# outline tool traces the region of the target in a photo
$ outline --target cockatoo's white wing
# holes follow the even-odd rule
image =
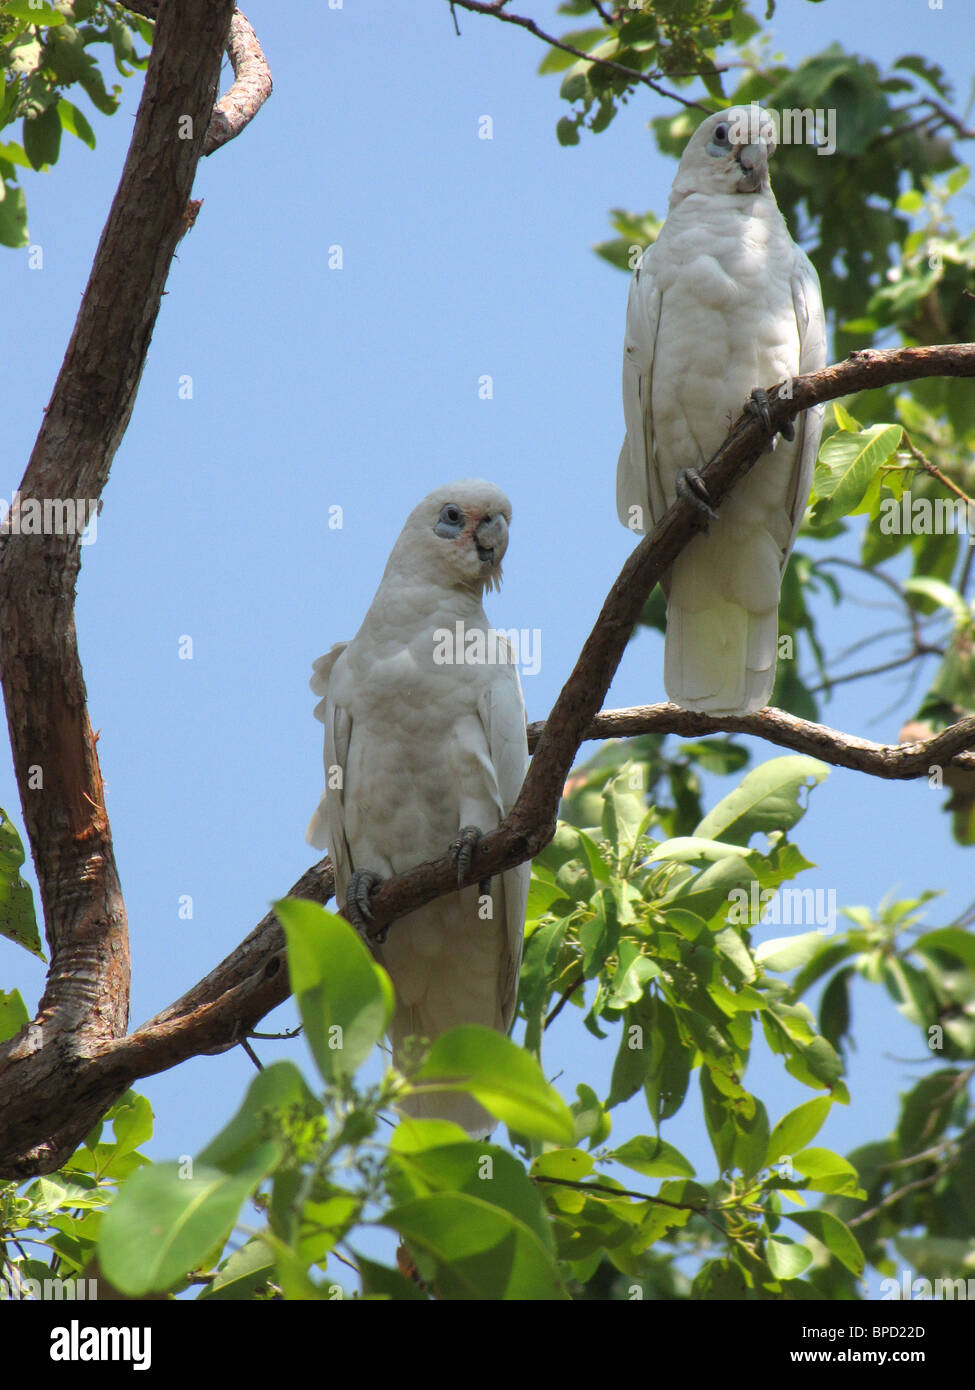
[[[661,295],[654,273],[654,245],[643,253],[632,278],[628,296],[622,374],[622,390],[625,426],[625,436],[619,458],[617,474],[617,512],[622,524],[637,532],[648,531],[666,509],[654,456],[654,439],[650,403],[652,395],[654,359],[660,315]]]
[[[495,678],[477,704],[498,789],[498,820],[503,819],[512,808],[523,783],[528,764],[524,702],[514,665],[498,666]],[[530,863],[524,863],[502,874],[506,939],[506,947],[500,979],[501,1020],[505,1031],[510,1028],[516,1008],[525,916],[530,879]]]
[[[792,291],[800,348],[797,374],[801,375],[821,369],[826,363],[827,347],[825,315],[818,276],[806,253],[797,246]],[[821,433],[825,406],[818,405],[801,414],[795,421],[797,446],[794,486],[790,500],[792,527],[782,563],[783,572],[802,522],[811,488]]]
[[[335,664],[349,644],[335,643],[328,653],[314,661],[310,689],[321,698],[314,711],[314,716],[325,725],[324,757],[326,784],[319,805],[313,814],[306,830],[306,842],[316,848],[325,849],[328,845],[338,874],[338,859],[347,855],[344,832],[342,789],[351,733],[351,720],[347,710],[330,704],[328,694],[331,674]],[[329,780],[333,785],[330,793]]]

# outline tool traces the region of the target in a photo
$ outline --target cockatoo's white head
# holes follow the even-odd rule
[[[769,113],[756,104],[731,108],[708,117],[696,130],[685,148],[671,192],[670,207],[692,193],[761,194],[772,197],[768,172],[768,161],[776,146],[775,125]]]
[[[407,568],[410,578],[465,588],[479,594],[485,589],[500,588],[502,575],[501,563],[507,547],[511,508],[508,498],[494,484],[478,479],[466,479],[437,488],[423,499],[411,513],[393,549],[387,570]]]

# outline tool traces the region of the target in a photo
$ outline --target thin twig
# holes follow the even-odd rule
[[[543,1031],[547,1030],[550,1025],[554,1022],[572,996],[585,982],[585,975],[580,973],[576,979],[563,991],[558,1002],[546,1016],[543,1023]]]
[[[973,501],[961,488],[950,479],[914,444],[909,435],[905,432],[905,439],[908,450],[923,469],[970,507]]]
[[[591,1192],[605,1194],[614,1197],[628,1197],[677,1210],[687,1210],[699,1215],[705,1215],[709,1209],[707,1205],[675,1202],[647,1194],[623,1188],[615,1188],[608,1185],[556,1178],[551,1176],[533,1175],[532,1180],[538,1183],[563,1186],[587,1193]]]
[[[685,98],[655,82],[650,75],[603,58],[597,57],[560,40],[542,30],[531,17],[510,14],[503,10],[497,0],[493,3],[488,0],[449,0],[451,11],[457,6],[476,14],[486,15],[523,28],[551,47],[567,53],[585,62],[616,73],[632,84],[644,84],[659,95],[688,107],[710,113],[710,109],[699,102]]]

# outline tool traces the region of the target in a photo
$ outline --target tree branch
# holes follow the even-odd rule
[[[202,152],[206,157],[238,135],[253,118],[272,93],[272,79],[268,65],[254,30],[243,14],[236,9],[232,17],[225,49],[234,71],[234,83],[213,108]],[[118,6],[155,22],[159,15],[160,0],[116,0]]]
[[[508,0],[447,0],[456,25],[455,6],[474,13],[489,16],[524,29],[551,47],[567,53],[595,66],[611,71],[627,79],[628,83],[645,85],[662,97],[678,102],[684,106],[709,113],[710,109],[699,102],[685,98],[663,87],[648,74],[593,55],[566,43],[543,31],[534,20],[528,17],[508,13],[503,7]]]
[[[254,117],[272,93],[272,80],[268,65],[254,30],[240,10],[235,10],[231,22],[226,48],[234,73],[234,83],[214,108],[204,143],[203,155],[208,156],[239,134]]]
[[[697,737],[718,732],[751,735],[835,765],[888,780],[908,780],[927,775],[932,766],[951,766],[975,771],[975,752],[963,751],[975,746],[975,716],[963,720],[922,741],[890,745],[882,744],[848,735],[830,727],[792,716],[785,711],[769,707],[753,715],[716,717],[682,709],[668,702],[654,705],[602,712],[592,720],[584,735],[586,740],[629,737],[650,733]],[[537,746],[546,727],[546,720],[528,725],[529,747]]]
[[[0,1046],[0,1128],[7,1153],[39,1147],[28,1165],[58,1166],[103,1111],[102,1098],[84,1094],[85,1063],[92,1052],[124,1032],[128,1017],[129,965],[127,926],[76,638],[73,595],[80,566],[80,527],[71,534],[26,534],[9,525],[0,542],[0,666],[14,765],[44,910],[52,964],[37,1018],[26,1033]],[[183,219],[212,109],[233,0],[166,0],[159,19],[128,156],[59,375],[19,491],[21,498],[60,504],[62,499],[98,500],[132,411],[169,266],[183,227]]]

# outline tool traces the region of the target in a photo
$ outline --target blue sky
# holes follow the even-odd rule
[[[618,374],[627,282],[590,249],[609,233],[609,208],[664,211],[675,164],[658,155],[645,123],[671,108],[641,91],[605,133],[569,150],[557,146],[558,80],[535,75],[544,47],[519,30],[461,12],[459,39],[442,0],[280,4],[255,0],[246,8],[272,66],[275,94],[246,134],[201,165],[194,194],[205,202],[174,263],[132,420],[115,460],[95,543],[85,548],[77,605],[79,638],[132,935],[134,1026],[166,1005],[228,953],[312,859],[303,831],[321,789],[321,743],[307,681],[313,657],[356,632],[406,514],[429,489],[457,477],[485,476],[506,489],[515,510],[503,592],[487,602],[496,623],[542,631],[541,671],[524,682],[529,719],[545,717],[633,541],[614,515],[615,464],[623,429]],[[32,243],[43,247],[43,270],[29,270],[26,252],[0,253],[0,288],[14,350],[6,358],[1,497],[17,487],[57,371],[118,177],[139,96],[136,78],[110,121],[92,114],[98,150],[66,138],[54,173],[26,178]],[[793,837],[817,867],[800,885],[835,890],[841,906],[946,888],[927,920],[939,926],[967,905],[971,855],[951,843],[940,794],[921,785],[878,782],[834,768]],[[837,41],[882,63],[914,51],[945,64],[964,108],[970,89],[970,16],[957,0],[859,0],[858,5],[781,0],[771,27],[790,63]],[[820,1141],[842,1151],[891,1128],[899,1089],[918,1072],[885,1056],[919,1056],[917,1037],[886,1000],[858,989],[850,1110],[834,1109]],[[139,1083],[156,1111],[155,1157],[195,1153],[237,1106],[253,1069],[240,1049]],[[897,677],[841,687],[823,717],[837,728],[891,742],[908,713]],[[569,1100],[578,1081],[607,1076],[613,1059],[566,1010],[547,1042],[546,1065]],[[645,633],[630,645],[607,700],[609,708],[663,699],[661,639]],[[749,1079],[774,1118],[809,1095],[757,1051]],[[43,986],[42,966],[0,941],[0,988],[19,987],[33,1011]],[[690,1100],[667,1133],[710,1178],[713,1163],[698,1105]],[[879,618],[846,606],[820,617],[832,651]],[[23,825],[8,751],[0,755],[0,803]],[[555,31],[569,26],[553,4],[518,7]],[[619,1111],[615,1138],[646,1128],[646,1115]],[[302,1044],[262,1044],[262,1057],[304,1056]],[[293,1024],[290,1002],[261,1026]],[[492,116],[493,140],[477,139],[478,117]],[[481,375],[493,376],[493,400],[478,399]],[[193,920],[177,915],[184,894],[193,896]],[[333,505],[343,507],[343,528],[327,526]],[[332,246],[342,246],[342,269],[327,267]],[[189,635],[194,657],[179,659],[180,638]],[[778,754],[758,745],[755,762]],[[733,785],[714,782],[712,801]]]

